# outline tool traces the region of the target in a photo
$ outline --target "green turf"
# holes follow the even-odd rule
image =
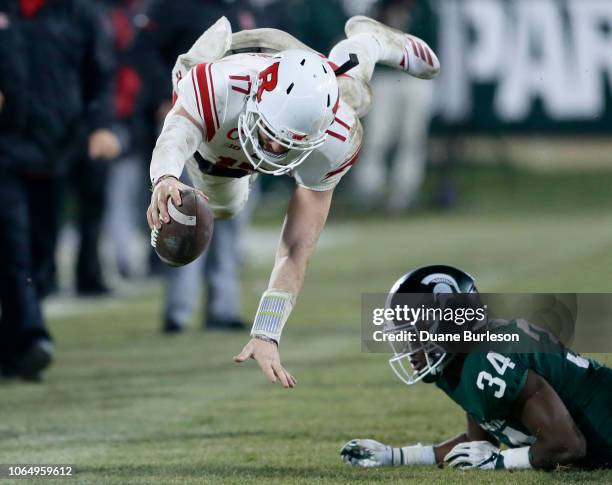
[[[409,389],[392,376],[384,355],[360,354],[360,293],[386,291],[397,276],[416,265],[438,262],[458,264],[477,276],[481,291],[612,291],[608,269],[612,264],[612,214],[589,208],[577,213],[553,215],[536,211],[513,215],[427,215],[330,225],[323,245],[309,268],[305,289],[284,334],[281,350],[284,362],[299,380],[299,387],[289,391],[267,384],[253,362],[238,366],[230,361],[246,340],[246,336],[201,332],[196,324],[187,334],[169,338],[158,334],[161,289],[51,321],[57,344],[57,361],[44,384],[0,383],[0,463],[71,463],[76,466],[78,482],[127,483],[450,483],[539,483],[612,481],[608,472],[458,472],[425,467],[377,470],[353,469],[341,464],[338,453],[343,442],[355,437],[369,437],[396,445],[441,440],[462,430],[464,419],[460,410],[434,388],[423,384]],[[269,264],[246,265],[244,315],[250,317],[268,277]],[[333,244],[337,234],[341,234],[341,244]]]

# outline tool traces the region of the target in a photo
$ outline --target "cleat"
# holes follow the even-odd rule
[[[360,34],[370,34],[374,36],[381,46],[384,52],[379,62],[384,65],[400,69],[415,77],[422,79],[431,79],[437,76],[440,70],[440,62],[431,48],[421,39],[385,25],[375,20],[365,16],[354,16],[349,19],[344,27],[347,38]]]

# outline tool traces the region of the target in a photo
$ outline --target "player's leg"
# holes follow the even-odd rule
[[[430,79],[438,74],[440,67],[439,61],[431,48],[422,40],[364,16],[357,16],[348,20],[345,29],[347,39],[341,41],[330,52],[329,59],[340,66],[349,59],[349,54],[353,53],[357,55],[359,60],[359,65],[348,72],[351,76],[338,78],[342,97],[345,102],[355,110],[360,118],[368,112],[371,102],[370,80],[372,76],[374,68],[377,63],[400,69],[415,77]]]
[[[190,177],[195,187],[201,190],[208,197],[210,207],[216,219],[229,219],[235,216],[246,205],[250,192],[252,176],[246,176],[239,178],[213,176],[203,173],[198,167],[197,163],[194,159],[190,159],[186,165]]]
[[[375,62],[391,67],[402,70],[415,77],[422,79],[432,79],[439,73],[440,65],[438,58],[426,42],[419,38],[390,27],[366,16],[356,16],[349,19],[345,26],[345,32],[349,41],[368,43],[375,42],[379,45],[379,57]]]
[[[329,60],[340,66],[349,59],[349,54],[356,54],[360,63],[348,72],[346,76],[339,76],[338,81],[341,99],[354,110],[359,118],[364,116],[370,111],[372,96],[370,81],[377,61],[381,56],[382,50],[380,45],[373,36],[367,35],[357,39],[345,39],[334,46],[329,55]]]

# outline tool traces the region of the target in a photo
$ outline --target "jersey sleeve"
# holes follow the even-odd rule
[[[328,138],[324,146],[316,151],[311,157],[294,172],[294,177],[298,185],[314,191],[326,191],[334,189],[342,178],[358,160],[362,141],[363,130],[358,119],[355,116],[350,125],[337,117],[332,127],[328,131]]]
[[[327,172],[321,181],[316,186],[313,190],[330,190],[336,187],[342,178],[358,160],[360,152],[361,146],[358,146],[355,152],[349,155],[348,158],[337,167]]]
[[[486,353],[471,353],[464,364],[467,371],[462,377],[468,379],[468,384],[477,404],[475,411],[483,419],[487,420],[507,417],[520,393],[523,389],[528,375],[529,365],[519,354],[490,352]]]
[[[201,109],[198,102],[199,96],[197,84],[195,80],[195,74],[196,68],[194,67],[177,83],[177,101],[188,113],[194,119],[203,127],[204,127],[203,119],[201,115]]]
[[[179,81],[177,85],[177,99],[180,104],[198,123],[202,129],[205,141],[210,141],[214,136],[220,124],[218,114],[216,108],[217,102],[215,98],[215,90],[213,76],[212,63],[202,63],[193,67],[184,78]]]

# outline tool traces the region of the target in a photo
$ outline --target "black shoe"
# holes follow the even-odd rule
[[[244,331],[248,329],[246,323],[238,319],[221,319],[211,318],[206,321],[205,328],[207,330],[235,331]]]
[[[34,341],[31,345],[18,360],[15,370],[17,375],[23,379],[29,381],[38,381],[42,380],[42,372],[51,364],[53,356],[53,345],[50,340],[42,338]]]
[[[186,329],[186,325],[182,324],[170,317],[166,317],[161,331],[165,334],[177,334],[181,333]]]

